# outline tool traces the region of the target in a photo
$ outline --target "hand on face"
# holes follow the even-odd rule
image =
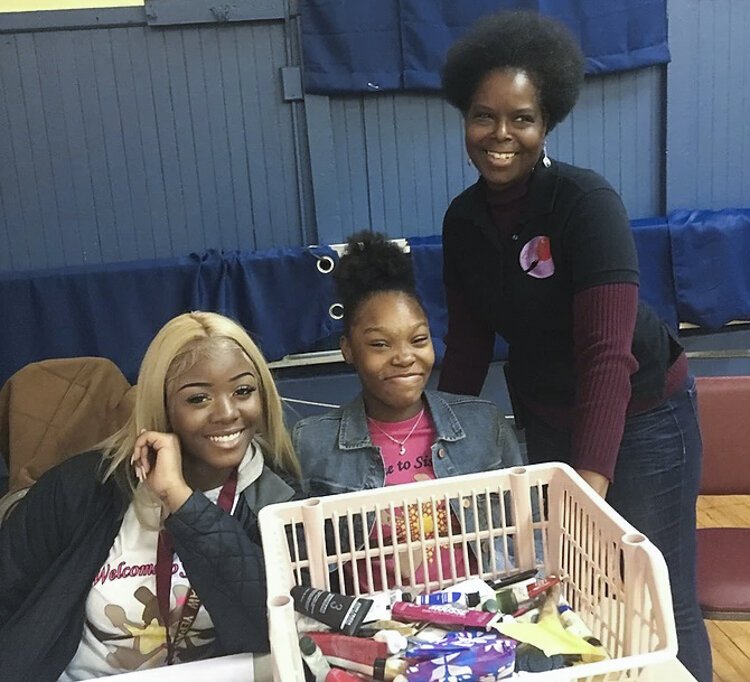
[[[179,439],[175,434],[144,430],[135,441],[134,450],[131,461],[138,479],[146,485],[162,500],[169,511],[174,511],[182,505],[192,493],[183,476],[181,449]]]

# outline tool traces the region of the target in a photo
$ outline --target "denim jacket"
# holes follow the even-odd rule
[[[293,442],[301,464],[303,489],[309,496],[321,496],[384,487],[385,471],[380,449],[373,444],[369,434],[363,399],[361,394],[349,404],[325,414],[305,418],[296,424],[292,433]],[[434,424],[437,438],[431,447],[433,467],[436,479],[522,465],[519,447],[514,434],[494,404],[474,397],[454,395],[435,391],[425,391],[424,396]],[[476,528],[472,509],[465,509],[468,533]],[[450,501],[456,518],[462,518],[457,499]],[[364,536],[355,531],[356,546],[364,544]],[[484,516],[480,499],[480,517]]]

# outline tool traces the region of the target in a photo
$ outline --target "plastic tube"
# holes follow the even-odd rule
[[[372,676],[376,659],[388,657],[388,647],[386,643],[375,641],[371,639],[358,638],[336,633],[309,633],[308,635],[318,646],[329,663],[333,665]]]
[[[298,612],[311,617],[335,629],[350,635],[354,635],[361,625],[373,602],[369,599],[358,598],[308,587],[298,586],[293,586],[290,591],[294,601],[294,608]]]
[[[430,623],[436,625],[457,625],[465,627],[485,628],[495,620],[498,614],[456,608],[449,606],[421,606],[403,602],[399,602],[393,605],[392,612],[395,619],[407,622],[416,621]]]
[[[371,678],[356,673],[338,668],[332,668],[328,675],[327,675],[324,682],[359,682],[368,680]]]
[[[332,669],[326,660],[321,650],[311,638],[307,636],[302,636],[299,640],[300,649],[303,658],[308,668],[313,675],[316,682],[325,682],[328,674]]]

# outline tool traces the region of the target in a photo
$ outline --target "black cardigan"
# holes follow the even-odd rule
[[[96,476],[102,454],[95,452],[76,456],[47,472],[33,487],[0,529],[0,678],[5,682],[55,682],[71,660],[80,642],[85,616],[85,603],[95,575],[103,565],[121,525],[128,503],[112,480],[102,484]],[[266,579],[256,514],[263,505],[295,498],[295,490],[266,466],[259,478],[242,493],[233,516],[229,516],[197,491],[165,522],[191,583],[214,621],[218,655],[245,652],[265,652],[269,650],[266,610]]]
[[[637,258],[629,221],[619,196],[603,178],[592,171],[554,161],[549,169],[538,163],[529,182],[528,192],[517,228],[508,240],[501,239],[490,214],[483,178],[454,198],[445,215],[443,228],[444,284],[460,294],[473,315],[509,342],[509,368],[512,382],[537,404],[573,405],[576,387],[574,366],[572,302],[575,294],[587,288],[613,282],[638,283]],[[662,394],[666,371],[682,349],[667,327],[645,303],[640,302],[631,350],[640,367],[631,377],[632,395],[641,400],[658,400]],[[534,238],[548,237],[554,269],[551,275],[540,277],[530,274],[522,265],[523,250]]]

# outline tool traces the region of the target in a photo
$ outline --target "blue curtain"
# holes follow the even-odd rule
[[[0,274],[0,319],[5,323],[0,338],[0,385],[25,364],[47,358],[93,355],[111,358],[133,382],[143,354],[155,332],[174,315],[196,309],[219,311],[236,319],[250,331],[269,360],[311,350],[340,330],[340,323],[329,317],[329,306],[336,300],[332,276],[318,271],[316,258],[327,256],[336,262],[336,253],[328,247],[277,249],[260,252],[207,252],[179,258],[19,273]],[[731,320],[750,318],[750,208],[719,211],[675,211],[666,218],[633,221],[633,233],[639,256],[641,279],[640,295],[668,322],[676,327],[678,321],[692,322],[706,329],[717,329]],[[442,280],[442,244],[439,236],[409,238],[418,292],[428,315],[438,358],[443,358],[447,318]],[[494,357],[505,358],[508,350],[499,338]]]
[[[303,248],[276,249],[262,252],[220,252],[213,250],[179,259],[165,259],[0,275],[0,317],[6,324],[0,339],[0,386],[13,373],[30,362],[56,357],[103,356],[113,360],[131,382],[135,381],[141,359],[151,338],[166,321],[181,313],[196,310],[218,311],[237,320],[249,331],[269,361],[291,353],[307,351],[338,328],[327,312],[335,298],[332,277],[318,271],[316,257],[328,256],[337,261],[336,252],[326,247],[316,247],[314,251]]]
[[[701,210],[696,211],[680,210],[669,213],[668,220],[677,310],[681,321],[697,324],[707,329],[716,330],[732,320],[750,320],[750,209],[726,209],[717,211]]]
[[[307,92],[322,94],[408,90],[434,90],[440,87],[439,72],[448,48],[478,18],[501,9],[530,9],[561,19],[579,39],[587,59],[586,69],[589,74],[615,72],[668,62],[666,0],[404,0],[305,0],[300,4],[305,88]]]

